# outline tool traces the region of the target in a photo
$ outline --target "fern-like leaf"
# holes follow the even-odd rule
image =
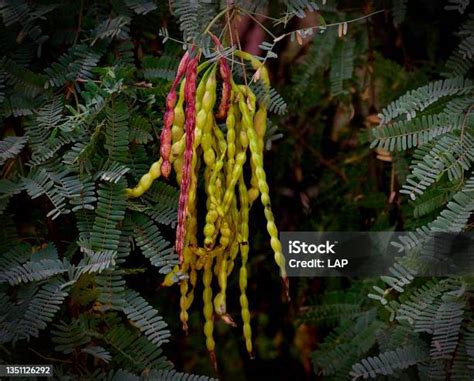
[[[52,341],[56,345],[54,349],[65,354],[69,354],[73,352],[77,347],[81,347],[91,341],[91,337],[88,333],[82,319],[73,319],[69,325],[64,322],[54,325],[54,329],[52,331]]]
[[[8,282],[11,285],[17,285],[17,284],[47,279],[55,275],[65,273],[68,271],[69,267],[67,263],[59,260],[47,259],[36,261],[30,261],[20,266],[10,268],[7,270],[0,272],[0,283]]]
[[[157,5],[153,1],[145,0],[125,0],[126,5],[136,13],[142,15],[148,14],[150,12],[156,9]]]
[[[142,377],[143,381],[156,381],[160,380],[165,381],[217,381],[216,379],[210,378],[206,376],[202,376],[185,373],[178,372],[175,370],[151,370],[148,376]]]
[[[353,366],[350,374],[354,379],[365,378],[376,378],[383,375],[390,375],[394,374],[396,370],[401,370],[406,369],[425,359],[427,355],[425,351],[417,347],[411,346],[406,346],[392,351],[384,352],[377,356],[364,359]]]
[[[461,28],[458,34],[461,39],[461,41],[451,55],[446,64],[446,76],[462,76],[467,74],[470,70],[474,61],[474,50],[473,46],[474,42],[474,13],[471,13],[468,19]],[[464,0],[460,0],[462,3]],[[461,7],[457,8],[461,10]]]
[[[128,137],[129,133],[128,128],[128,120],[130,116],[127,103],[119,100],[106,108],[107,122],[105,132],[106,142],[105,147],[108,151],[110,159],[120,163],[124,163],[127,161],[128,145],[129,141]]]
[[[454,352],[458,344],[461,325],[462,324],[465,305],[464,301],[459,301],[454,300],[450,301],[443,301],[440,305],[436,312],[434,323],[430,357],[434,360],[441,359],[451,359]]]
[[[130,169],[124,165],[116,162],[110,162],[106,168],[101,170],[96,173],[96,178],[108,182],[117,183]]]
[[[113,183],[100,183],[98,193],[98,202],[96,210],[96,216],[91,234],[91,243],[93,251],[109,250],[113,251],[117,250],[121,233],[117,226],[124,218],[125,214],[126,202],[124,188],[125,190],[125,184],[122,178],[117,184]]]
[[[23,303],[27,303],[25,307],[21,307],[24,311],[23,315],[19,318],[12,321],[4,321],[0,322],[0,342],[6,342],[21,339],[28,339],[31,337],[38,337],[39,331],[46,328],[47,323],[51,322],[54,316],[59,310],[63,304],[65,299],[68,294],[64,285],[60,280],[55,280],[51,282],[44,284],[38,292],[29,300]]]
[[[93,34],[95,37],[92,45],[98,40],[103,39],[109,39],[116,38],[122,40],[128,38],[130,30],[129,29],[130,18],[122,16],[107,19],[97,26]]]
[[[432,82],[415,90],[410,91],[387,106],[379,115],[381,125],[387,124],[394,119],[404,115],[407,120],[413,119],[419,112],[424,110],[428,107],[442,98],[455,95],[463,95],[473,91],[474,88],[471,80],[460,77],[456,77]]]
[[[99,346],[87,346],[89,347],[82,348],[80,352],[85,353],[91,355],[96,359],[101,360],[106,363],[108,363],[112,360],[112,356],[109,351],[105,350],[103,347]]]
[[[152,265],[160,268],[160,272],[168,273],[172,267],[178,263],[178,259],[173,247],[164,239],[154,221],[142,214],[135,214],[133,219],[134,233],[135,240],[137,244],[141,249],[145,257],[149,259]]]
[[[86,253],[86,257],[78,266],[79,271],[76,277],[77,277],[85,273],[99,273],[114,266],[115,264],[116,251],[107,250],[98,252],[94,252],[89,250],[84,250]]]
[[[311,81],[312,77],[316,75],[317,71],[328,67],[333,50],[337,40],[337,32],[333,29],[327,29],[324,33],[315,35],[304,61],[300,66],[298,71],[292,78],[295,83],[294,88],[295,93],[299,93],[305,91]]]
[[[125,305],[123,309],[124,312],[134,325],[138,327],[148,339],[152,343],[159,346],[169,341],[168,339],[171,335],[170,331],[166,329],[167,325],[163,320],[163,318],[159,315],[157,310],[152,307],[145,299],[140,296],[140,294],[132,290],[127,290],[125,298]]]
[[[117,351],[113,360],[115,364],[124,366],[132,371],[136,371],[141,372],[146,369],[170,369],[170,364],[162,354],[162,349],[153,344],[143,336],[138,336],[130,331],[121,326],[115,326],[105,335],[105,340]]]
[[[412,166],[411,173],[407,178],[406,182],[400,192],[409,195],[412,200],[423,193],[426,189],[441,178],[446,174],[449,181],[453,181],[463,178],[464,171],[468,171],[474,158],[474,138],[467,132],[461,136],[458,134],[447,134],[437,141],[430,151],[424,154],[422,160]]]
[[[122,311],[125,304],[125,287],[126,283],[123,277],[125,271],[121,270],[106,270],[95,277],[97,285],[98,295],[97,301],[101,304],[99,310],[103,311],[112,310],[117,310]]]
[[[2,165],[9,159],[13,158],[18,155],[25,145],[27,141],[27,137],[23,136],[10,136],[0,141],[0,165]]]
[[[55,207],[46,215],[53,219],[57,218],[61,214],[66,214],[70,212],[66,207],[65,202],[65,198],[58,191],[48,174],[44,169],[38,169],[30,172],[29,176],[23,178],[24,187],[31,198],[34,199],[43,195],[46,195],[53,205]]]
[[[344,93],[343,82],[352,77],[354,66],[354,48],[355,44],[353,40],[345,39],[339,39],[336,44],[333,53],[331,61],[330,79],[331,87],[331,93],[335,96]]]
[[[429,142],[435,138],[446,133],[460,129],[463,123],[464,117],[462,114],[457,114],[443,112],[438,114],[434,114],[424,115],[418,118],[395,122],[391,124],[380,126],[372,131],[372,139],[371,148],[381,148],[388,151],[405,150],[415,147],[421,146]]]

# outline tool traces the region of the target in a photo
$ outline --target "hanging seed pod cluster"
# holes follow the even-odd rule
[[[164,285],[170,285],[178,281],[181,293],[180,304],[180,317],[183,327],[187,331],[188,311],[192,304],[199,279],[203,283],[204,320],[204,331],[207,347],[215,364],[213,329],[215,316],[231,324],[235,324],[227,312],[227,279],[239,265],[240,304],[244,335],[247,351],[252,354],[252,346],[249,305],[246,293],[247,285],[247,262],[249,254],[249,213],[253,203],[259,199],[263,206],[272,250],[287,291],[288,285],[283,254],[270,204],[269,189],[263,164],[264,142],[267,118],[266,104],[257,102],[255,95],[249,87],[235,82],[226,59],[222,56],[217,63],[204,63],[198,66],[198,56],[186,53],[181,60],[176,76],[166,100],[166,109],[160,147],[161,158],[151,166],[149,172],[142,177],[136,187],[127,190],[129,197],[139,197],[150,188],[154,180],[161,176],[168,178],[173,168],[180,188],[176,248],[181,264],[165,277]],[[268,88],[269,84],[268,73],[263,65],[248,53],[236,51],[235,55],[250,62],[258,77]],[[198,210],[198,200],[205,196],[205,210]],[[216,45],[220,47],[219,41],[214,38]]]

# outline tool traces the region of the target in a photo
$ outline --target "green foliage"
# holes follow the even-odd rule
[[[297,94],[308,90],[308,86],[320,72],[329,71],[329,77],[330,91],[333,96],[340,96],[348,93],[344,83],[353,78],[356,55],[361,52],[356,47],[356,39],[352,36],[339,37],[336,28],[328,28],[315,35],[302,63],[295,72],[292,77],[294,84],[293,89]],[[346,15],[341,12],[336,12],[337,19],[343,19]],[[359,30],[353,34],[360,34]],[[328,21],[332,19],[328,15]]]
[[[110,380],[115,381],[181,381],[214,381],[215,379],[204,376],[201,376],[177,372],[174,370],[153,370],[146,375],[141,376],[141,377],[123,370],[120,370],[111,376]]]
[[[470,320],[465,316],[466,302],[470,297],[465,284],[461,280],[445,279],[422,283],[405,291],[402,303],[392,302],[396,324],[381,318],[384,307],[373,305],[369,299],[361,299],[370,287],[378,287],[373,281],[355,282],[350,289],[343,291],[333,291],[325,295],[321,301],[325,303],[320,307],[311,307],[305,314],[305,320],[321,323],[326,322],[337,323],[336,327],[313,354],[313,362],[316,370],[327,376],[336,379],[378,378],[382,375],[390,375],[399,376],[403,374],[422,377],[428,372],[443,369],[444,375],[450,373],[462,379],[465,370],[455,365],[457,361],[467,365],[473,358],[462,349],[470,343]],[[341,299],[345,301],[346,308],[341,309]],[[373,356],[374,348],[378,351],[379,355]],[[325,315],[324,311],[334,311]]]
[[[169,331],[164,329],[167,325],[157,311],[146,302],[137,292],[128,290],[125,297],[125,304],[124,311],[127,316],[133,323],[137,327],[142,331],[149,341],[157,346],[167,342],[170,335]]]
[[[212,1],[200,0],[195,1],[183,0],[173,0],[171,5],[175,14],[179,19],[179,24],[180,28],[183,33],[183,38],[186,43],[192,41],[201,41],[201,34],[214,16],[214,5]]]
[[[372,147],[377,147],[392,151],[397,150],[408,150],[416,146],[410,172],[400,192],[409,195],[412,200],[422,197],[421,201],[416,203],[414,212],[416,216],[428,213],[446,205],[446,209],[432,222],[421,228],[416,233],[403,238],[401,247],[412,248],[424,241],[427,231],[460,231],[464,229],[472,212],[471,197],[472,179],[464,180],[471,168],[473,144],[472,136],[473,120],[471,111],[474,92],[472,82],[469,78],[454,77],[443,80],[438,80],[407,93],[385,108],[380,115],[380,125],[372,131]],[[468,26],[472,17],[470,15],[466,24]],[[456,57],[456,50],[452,57]],[[438,188],[433,187],[439,183]]]
[[[340,95],[343,91],[343,81],[351,78],[352,77],[354,61],[354,41],[349,39],[339,39],[336,43],[332,56],[330,75],[331,89],[331,93],[334,95]]]
[[[304,315],[304,321],[317,323],[319,327],[327,325],[334,328],[313,353],[313,364],[316,372],[328,379],[451,379],[466,380],[472,377],[471,327],[472,323],[472,277],[456,277],[428,280],[417,277],[423,268],[420,258],[425,243],[432,239],[434,232],[459,232],[470,229],[473,211],[472,144],[473,123],[472,112],[473,96],[470,30],[473,15],[468,15],[459,35],[462,41],[447,61],[445,79],[431,78],[428,84],[419,86],[405,82],[408,91],[389,103],[378,115],[379,125],[369,131],[372,146],[378,153],[389,150],[394,172],[403,167],[405,158],[412,158],[408,174],[399,175],[402,182],[400,193],[410,195],[410,205],[404,210],[414,215],[405,217],[408,226],[419,226],[416,230],[401,237],[399,242],[393,242],[404,254],[381,280],[351,280],[347,289],[328,291],[310,305]],[[401,29],[407,2],[394,2],[394,21]],[[453,2],[447,8],[463,11],[464,4]],[[362,320],[364,324],[376,324],[370,332],[363,331]],[[362,346],[357,335],[365,335]],[[401,82],[394,74],[391,83]],[[375,55],[376,69],[381,57]],[[384,67],[390,69],[390,65],[382,61]],[[390,76],[391,70],[387,70],[386,75]]]
[[[209,378],[176,372],[162,352],[174,332],[160,316],[169,308],[174,315],[173,294],[157,310],[155,294],[148,293],[150,276],[156,286],[177,262],[169,237],[176,220],[177,188],[159,181],[139,200],[126,200],[124,189],[138,181],[160,154],[156,142],[160,132],[164,99],[182,54],[177,28],[182,31],[185,44],[197,43],[207,59],[217,59],[205,30],[221,34],[225,18],[213,19],[222,9],[220,2],[175,0],[167,4],[146,0],[83,1],[54,3],[39,1],[1,1],[0,113],[2,132],[0,139],[0,299],[0,343],[4,362],[53,360],[58,379],[131,380],[205,380]],[[460,41],[444,67],[444,79],[432,78],[423,87],[418,85],[430,68],[409,73],[377,51],[378,22],[349,23],[348,33],[338,37],[337,24],[362,15],[357,7],[338,10],[336,2],[281,1],[233,1],[242,13],[284,11],[267,25],[273,31],[295,24],[309,12],[319,24],[310,46],[307,38],[314,32],[305,28],[288,35],[303,40],[291,69],[291,86],[270,89],[269,95],[260,80],[250,86],[285,127],[285,141],[273,151],[271,168],[276,168],[271,180],[282,184],[271,197],[293,197],[303,208],[294,208],[294,202],[275,202],[286,226],[302,230],[391,229],[401,226],[396,203],[387,202],[387,189],[375,187],[375,180],[388,184],[382,165],[374,166],[368,147],[356,145],[373,112],[389,103],[380,113],[380,125],[371,131],[372,147],[391,151],[395,178],[413,149],[411,172],[403,178],[402,192],[411,195],[415,220],[431,221],[401,240],[399,248],[414,250],[409,262],[398,262],[382,280],[347,281],[351,286],[321,296],[307,311],[302,320],[334,331],[325,336],[311,358],[316,371],[329,380],[390,376],[426,379],[467,379],[474,370],[474,329],[472,325],[472,279],[417,279],[416,249],[432,231],[462,231],[469,223],[474,207],[472,104],[474,99],[472,79],[473,16],[469,14],[459,32]],[[388,2],[398,31],[402,31],[409,2],[396,0]],[[255,323],[256,348],[272,348],[257,354],[271,359],[282,328],[278,327],[277,340],[266,340]],[[265,58],[276,58],[275,41],[262,43]],[[451,0],[445,9],[466,12],[466,2]],[[288,59],[283,53],[268,66],[274,68]],[[164,48],[156,38],[157,29],[168,42]],[[286,203],[293,209],[287,222],[284,217]],[[267,291],[260,283],[253,283],[250,289]],[[245,75],[240,65],[233,66],[237,75]],[[270,127],[267,144],[277,136]],[[296,178],[295,184],[288,185],[287,173]],[[390,199],[397,184],[390,179]],[[270,291],[264,303],[278,298]],[[272,324],[279,324],[281,316],[272,315]],[[219,336],[227,327],[215,324]],[[229,47],[222,54],[230,57],[234,47]],[[177,27],[170,20],[171,13],[179,22]],[[290,41],[288,52],[297,44]]]
[[[316,75],[317,71],[326,69],[329,65],[329,58],[330,58],[337,40],[337,34],[334,29],[330,29],[325,32],[314,37],[306,56],[298,71],[294,75],[294,90],[298,92],[304,91],[310,82],[311,78]]]
[[[396,26],[397,25],[402,24],[404,20],[406,15],[407,6],[408,0],[393,0],[393,20]]]
[[[474,38],[474,14],[471,13],[468,17],[468,20],[463,24],[458,33],[461,40],[459,44],[449,59],[446,64],[446,76],[463,76],[467,74],[472,67],[474,56],[474,50],[473,46]],[[460,1],[457,7],[460,13],[464,13],[465,6],[466,2],[464,0],[464,4]]]
[[[280,115],[284,115],[287,111],[287,105],[285,101],[281,95],[272,87],[268,89],[263,85],[261,81],[257,81],[256,83],[251,83],[250,86],[255,94],[257,98],[257,100],[263,104],[265,104],[269,112],[274,113]]]
[[[195,379],[188,375],[174,372],[162,349],[171,337],[170,331],[157,309],[138,292],[129,288],[128,276],[138,271],[131,256],[140,258],[140,252],[162,273],[167,273],[178,262],[172,246],[164,237],[162,226],[175,224],[178,192],[174,185],[156,184],[147,196],[133,203],[126,200],[125,188],[139,179],[156,157],[156,151],[151,144],[158,135],[159,113],[174,66],[169,66],[169,75],[158,83],[148,74],[156,59],[149,51],[138,53],[130,40],[133,22],[144,25],[134,31],[139,36],[148,26],[146,17],[161,17],[156,2],[141,0],[118,0],[109,4],[95,2],[74,6],[64,3],[51,6],[38,2],[0,2],[3,34],[23,36],[13,44],[6,40],[0,61],[0,98],[2,125],[8,126],[0,141],[0,168],[6,176],[0,180],[1,243],[0,270],[0,299],[3,306],[0,321],[0,341],[5,349],[29,339],[39,348],[43,357],[59,358],[54,373],[73,379],[105,379],[110,376],[104,368],[87,368],[90,361],[140,374],[145,370],[158,379]],[[21,220],[21,228],[13,225],[12,213],[16,213],[20,204],[33,211],[35,219]],[[12,349],[4,360],[14,364],[20,360]],[[76,31],[69,38],[63,35],[55,20],[63,27]],[[77,365],[66,367],[73,357]]]
[[[166,241],[162,237],[159,230],[155,224],[156,219],[152,219],[144,214],[138,215],[137,213],[132,223],[136,242],[142,251],[144,256],[148,258],[153,266],[160,268],[164,272],[169,272],[173,266],[177,264],[176,257],[173,252],[174,248]]]
[[[471,80],[460,77],[455,77],[450,79],[435,81],[418,89],[410,91],[386,107],[379,116],[381,120],[379,127],[373,130],[372,148],[377,146],[391,151],[404,149],[420,146],[428,142],[432,139],[447,132],[461,128],[462,124],[459,117],[465,114],[469,100],[464,103],[465,97],[452,100],[446,104],[444,113],[438,114],[422,113],[430,106],[446,97],[461,96],[468,94],[472,100],[473,86]],[[396,119],[404,117],[400,120]]]
[[[425,358],[425,352],[415,347],[407,346],[408,347],[398,348],[394,351],[384,352],[377,356],[373,357],[369,357],[354,365],[350,375],[355,379],[364,378],[364,379],[369,377],[374,378],[380,375],[393,375],[396,371],[405,369],[417,363]]]
[[[27,141],[26,137],[11,136],[4,139],[0,141],[0,165],[4,164],[7,160],[13,158],[18,155],[25,145]]]

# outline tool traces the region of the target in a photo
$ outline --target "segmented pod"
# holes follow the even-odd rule
[[[212,264],[213,260],[211,256],[205,260],[204,266],[203,281],[204,288],[203,293],[203,304],[204,302],[203,312],[205,320],[204,329],[204,334],[206,338],[206,347],[210,354],[214,362],[214,366],[216,367],[214,349],[215,351],[215,343],[213,335],[214,324],[213,317],[213,313],[212,290],[211,286],[212,280]]]
[[[241,293],[240,299],[242,320],[243,322],[243,333],[247,351],[252,357],[252,336],[250,322],[250,315],[247,294],[246,296],[247,282],[247,264],[249,249],[248,239],[249,231],[248,222],[249,212],[249,208],[247,192],[243,176],[241,175],[239,179],[240,212],[240,249],[242,262],[239,275],[239,285]]]
[[[160,155],[163,160],[161,166],[161,171],[164,177],[167,179],[171,171],[171,164],[169,158],[171,152],[172,136],[171,130],[175,116],[175,110],[174,110],[177,100],[176,88],[185,72],[187,72],[187,67],[190,61],[189,54],[187,51],[182,58],[178,68],[177,74],[170,91],[166,99],[166,110],[163,119],[164,124],[160,138]]]
[[[247,85],[236,84],[225,57],[220,57],[217,63],[205,63],[198,66],[198,57],[186,54],[181,61],[176,78],[166,99],[166,109],[160,147],[161,158],[152,164],[148,172],[142,176],[135,187],[126,190],[129,198],[141,197],[161,175],[167,178],[173,166],[180,189],[176,235],[176,249],[179,259],[179,265],[166,275],[162,286],[180,285],[180,318],[184,331],[188,330],[189,310],[195,298],[195,291],[200,276],[202,277],[203,293],[204,334],[206,339],[206,347],[216,368],[214,332],[215,318],[228,324],[235,325],[227,307],[228,277],[232,275],[239,256],[241,260],[238,273],[242,329],[247,351],[252,355],[253,346],[249,304],[247,295],[249,244],[249,217],[251,206],[260,196],[266,220],[266,229],[270,236],[270,245],[288,293],[285,263],[271,206],[269,191],[264,168],[264,140],[267,124],[267,99],[257,102],[255,95]],[[263,64],[248,53],[236,51],[236,55],[250,62],[265,88],[269,89],[269,75]],[[212,283],[215,276],[219,290],[213,298]],[[212,36],[218,50],[222,48],[217,38]],[[218,94],[219,80],[222,89]],[[197,226],[202,220],[204,227]],[[175,93],[179,84],[179,93]]]
[[[186,82],[184,91],[186,104],[185,115],[186,119],[185,121],[186,143],[184,155],[183,170],[180,192],[178,210],[178,223],[176,237],[176,249],[181,264],[183,260],[182,252],[184,244],[185,232],[185,221],[190,181],[191,162],[193,155],[193,149],[194,131],[196,122],[195,103],[198,58],[195,57],[190,59],[187,65],[186,76]]]

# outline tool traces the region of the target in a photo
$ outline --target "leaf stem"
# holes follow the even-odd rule
[[[224,15],[228,12],[229,9],[226,5],[225,9],[224,9],[217,14],[209,23],[203,33],[204,35],[209,33],[213,25]]]
[[[360,21],[371,17],[377,14],[384,12],[386,10],[380,9],[382,10],[375,11],[369,14],[353,19],[345,21],[338,22],[336,23],[326,24],[323,28],[333,27],[334,26],[338,26],[342,24],[348,24]],[[316,26],[311,26],[304,28],[302,28],[288,32],[284,33],[276,38],[275,40],[278,41],[294,33],[305,30],[312,30],[317,29],[321,27],[320,25],[314,25]]]

